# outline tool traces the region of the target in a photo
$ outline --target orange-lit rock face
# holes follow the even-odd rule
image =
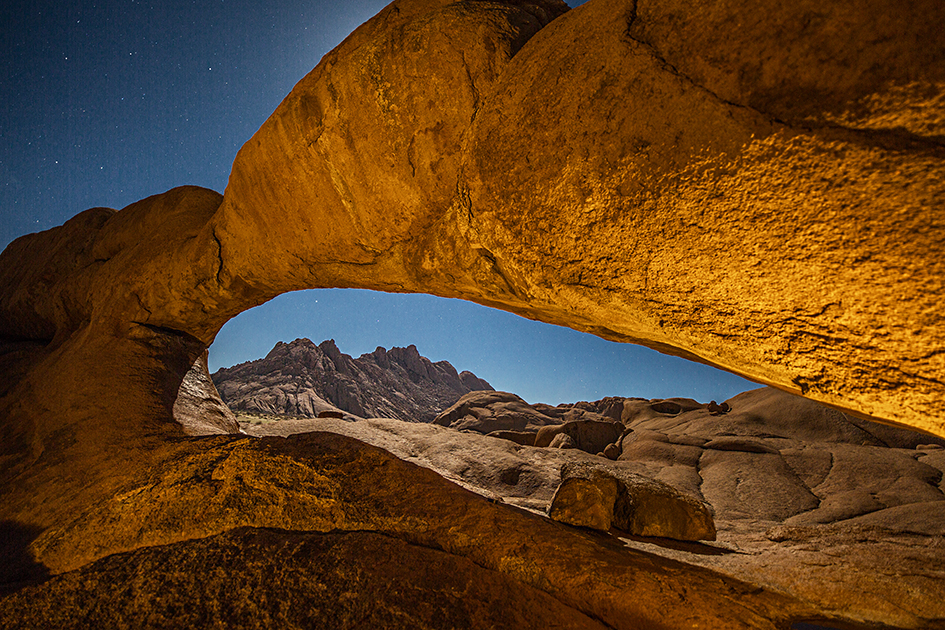
[[[945,76],[940,44],[922,19],[886,21],[878,3],[821,8],[803,2],[762,14],[741,3],[685,4],[641,2],[621,12],[610,3],[589,3],[545,29],[513,60],[508,73],[517,77],[482,107],[469,133],[464,165],[466,238],[491,253],[519,296],[554,313],[554,319],[659,346],[665,344],[759,380],[841,407],[943,433],[942,347],[943,245],[942,112],[901,94],[900,115],[888,120],[860,107],[866,101],[891,99],[902,84],[919,82],[938,95]],[[869,49],[873,40],[882,40],[878,78],[873,53],[858,59],[826,51]]]
[[[401,248],[425,234],[455,200],[462,141],[472,119],[498,82],[510,59],[543,25],[567,9],[563,2],[395,3],[345,41],[304,78],[242,150],[231,173],[226,204],[215,221],[224,252],[223,279],[239,286],[248,282],[254,290],[281,291],[306,287],[359,283],[389,290],[425,290],[407,274],[419,261],[404,258]],[[247,229],[257,236],[246,240]]]
[[[186,333],[207,344],[228,317],[290,289],[337,286],[428,292],[467,299],[708,362],[848,410],[942,434],[945,430],[942,306],[945,240],[940,109],[931,107],[945,78],[940,41],[926,20],[907,16],[935,14],[919,2],[891,21],[879,6],[811,8],[797,3],[763,15],[731,2],[700,9],[709,29],[674,5],[591,2],[542,28],[562,7],[483,3],[395,3],[351,36],[300,83],[239,154],[222,205],[192,188],[145,200],[108,219],[92,243],[88,225],[46,265],[60,265],[81,245],[85,261],[51,290],[48,273],[7,272],[4,331],[18,336],[51,338],[91,314],[124,327],[130,320]],[[825,55],[824,38],[844,50],[870,49],[876,39],[882,55]]]
[[[761,13],[744,2],[719,2],[697,8],[669,3],[590,2],[543,29],[506,62],[534,23],[522,10],[445,7],[388,28],[364,29],[305,78],[240,154],[216,222],[224,254],[221,277],[227,290],[255,293],[315,286],[351,286],[462,297],[540,319],[702,360],[845,409],[943,434],[945,413],[942,310],[945,244],[941,88],[945,83],[942,41],[924,16],[941,11],[929,3],[913,2],[892,20],[878,2],[833,7],[803,2]],[[460,39],[442,40],[437,29],[465,23]],[[469,73],[443,68],[461,57]],[[499,16],[514,27],[495,29]]]

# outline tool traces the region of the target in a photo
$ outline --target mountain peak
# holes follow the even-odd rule
[[[467,371],[460,373],[447,361],[433,362],[421,355],[415,344],[387,349],[380,346],[356,359],[341,352],[332,338],[316,345],[308,339],[301,338],[289,343],[279,341],[265,358],[216,371],[213,379],[225,402],[234,410],[312,417],[325,410],[342,410],[359,417],[384,417],[427,422],[468,392],[492,388],[489,383]]]

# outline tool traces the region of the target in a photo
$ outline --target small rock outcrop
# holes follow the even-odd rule
[[[557,426],[548,426],[540,428],[537,433],[534,445],[540,447],[551,446],[555,440],[564,435],[568,437],[573,447],[592,454],[596,454],[605,451],[608,447],[619,441],[624,431],[624,425],[618,422],[591,420],[569,421]]]
[[[706,504],[664,483],[614,467],[604,467],[575,462],[566,464],[561,468],[561,482],[552,500],[548,513],[552,519],[570,524],[606,531],[613,527],[635,535],[668,538],[687,541],[716,540],[716,529],[711,510]]]
[[[560,424],[561,420],[541,413],[518,396],[507,392],[489,391],[479,391],[464,395],[457,402],[434,418],[433,423],[458,430],[468,430],[485,434],[501,431],[535,431],[544,426]]]
[[[768,387],[742,393],[725,402],[730,410],[720,415],[705,406],[675,413],[660,412],[635,400],[627,402],[630,412],[619,461],[632,465],[633,469],[705,499],[713,506],[717,519],[753,519],[799,525],[848,522],[890,523],[901,516],[901,505],[921,505],[910,519],[911,531],[934,535],[945,531],[941,518],[926,518],[927,510],[941,510],[945,515],[945,498],[939,485],[944,470],[931,451],[919,449],[923,442],[945,445],[942,439],[858,419],[804,399]]]
[[[478,390],[493,390],[490,385],[470,372],[458,373],[448,361],[433,362],[421,356],[414,345],[386,350],[381,347],[356,359],[340,351],[331,339],[317,345],[307,339],[297,339],[290,343],[278,342],[265,358],[218,370],[213,375],[213,381],[227,405],[234,410],[317,418],[321,413],[342,411],[357,417],[382,417],[427,422],[474,387]]]
[[[220,398],[209,373],[207,362],[207,355],[205,351],[194,363],[183,378],[176,398],[174,402],[173,413],[175,420],[180,423],[188,434],[199,435],[235,433],[240,429],[233,413]]]

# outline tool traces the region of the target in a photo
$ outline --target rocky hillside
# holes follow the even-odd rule
[[[427,422],[468,392],[493,389],[486,381],[467,371],[459,372],[447,361],[433,362],[421,356],[414,344],[405,348],[395,347],[388,351],[381,347],[356,359],[340,352],[332,339],[317,345],[305,338],[288,343],[278,342],[265,358],[218,370],[211,376],[223,399],[232,410],[314,417],[326,412],[342,412],[363,418],[378,417]]]
[[[466,395],[438,416],[433,424],[509,440],[523,446],[576,450],[618,462],[618,466],[673,486],[710,504],[717,518],[733,522],[753,520],[797,526],[844,523],[885,527],[938,536],[945,533],[945,439],[856,418],[808,400],[771,388],[762,388],[739,394],[720,405],[683,398],[658,399],[614,398],[556,406],[530,404],[506,392],[480,392]]]
[[[337,420],[291,420],[249,428],[250,435],[269,436],[316,430],[340,433],[381,447],[490,498],[564,522],[610,533],[630,548],[706,569],[809,603],[822,619],[846,619],[846,623],[789,627],[866,628],[883,619],[885,628],[944,628],[942,543],[945,539],[945,439],[867,421],[769,387],[741,393],[719,405],[687,399],[614,398],[554,406],[528,403],[509,392],[482,392],[466,395],[428,426],[376,419],[354,423]],[[856,601],[857,613],[850,615],[849,601]]]

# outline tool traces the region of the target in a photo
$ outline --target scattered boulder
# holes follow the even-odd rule
[[[617,460],[621,453],[620,447],[616,443],[611,443],[606,447],[602,453],[603,456],[611,460]]]
[[[584,463],[566,463],[561,469],[561,482],[549,508],[549,517],[560,522],[606,531],[612,526],[634,535],[669,538],[679,540],[716,540],[716,530],[711,510],[706,504],[662,482],[615,468],[605,468]]]
[[[669,538],[679,540],[716,540],[716,530],[712,511],[709,505],[663,482],[630,473],[619,476],[626,489],[626,493],[619,495],[614,508],[614,525],[634,535]]]
[[[614,509],[621,486],[615,477],[602,469],[591,467],[580,467],[574,470],[566,464],[562,469],[560,483],[548,511],[549,517],[554,520],[576,526],[585,527],[608,532],[614,524]]]
[[[460,430],[469,430],[487,434],[497,431],[536,431],[543,426],[560,424],[561,420],[542,414],[518,396],[509,392],[486,391],[476,391],[463,396],[454,404],[437,415],[433,420],[434,424]]]
[[[708,404],[707,409],[711,414],[716,415],[720,415],[726,413],[730,411],[730,407],[728,403],[724,402],[720,405],[714,399]]]
[[[578,448],[574,440],[568,433],[557,433],[546,447],[552,448],[569,449]]]

